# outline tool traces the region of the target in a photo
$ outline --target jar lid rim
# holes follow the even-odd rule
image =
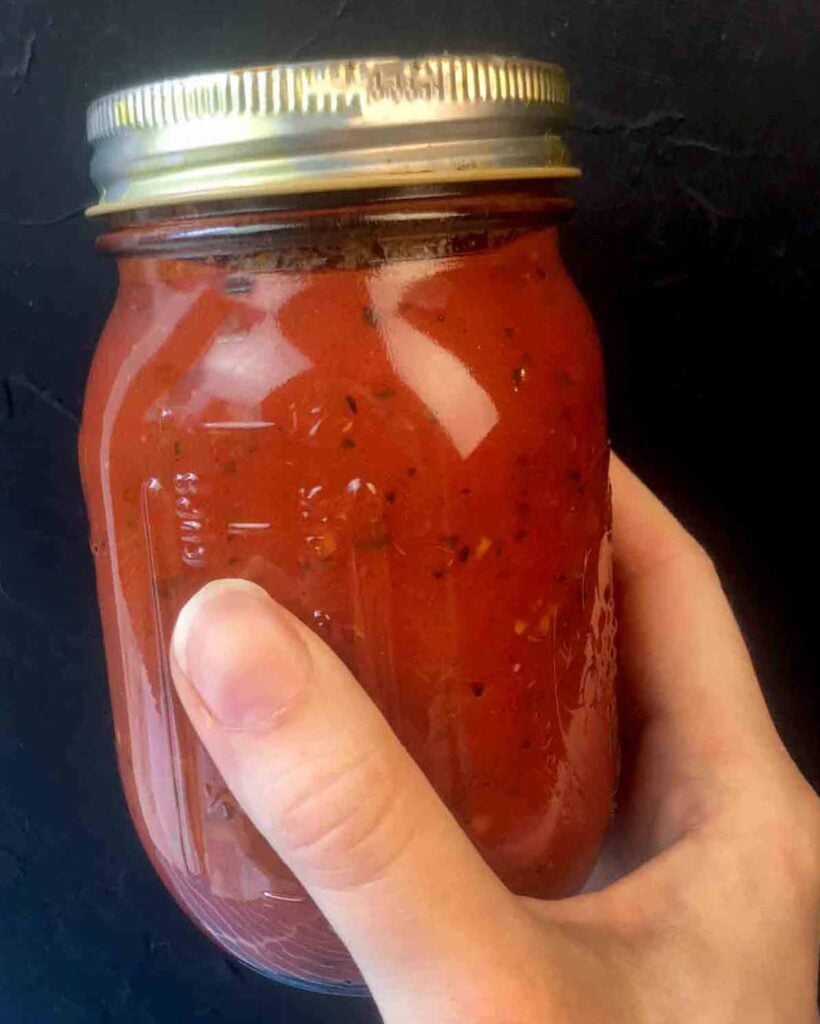
[[[515,57],[442,54],[413,59],[394,57],[263,65],[167,79],[110,92],[91,103],[87,116],[87,135],[93,149],[91,175],[99,191],[99,202],[87,212],[92,215],[144,207],[236,196],[327,191],[497,179],[576,176],[562,135],[569,125],[569,83],[564,69],[555,64]]]

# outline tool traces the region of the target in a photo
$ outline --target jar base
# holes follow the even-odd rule
[[[361,998],[370,998],[370,992],[366,985],[360,982],[353,981],[349,983],[341,982],[322,982],[308,980],[266,969],[233,953],[226,953],[230,958],[254,973],[270,981],[304,991],[322,995]]]

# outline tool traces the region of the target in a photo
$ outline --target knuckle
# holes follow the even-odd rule
[[[820,887],[820,803],[813,793],[806,797],[805,802],[801,801],[801,806],[798,810],[794,840],[793,862],[795,871],[798,877],[804,879],[816,892]]]
[[[713,559],[705,547],[691,534],[682,529],[664,550],[659,551],[653,569],[675,574],[682,578],[691,578],[693,575],[704,583],[721,585],[718,570]]]
[[[820,901],[820,802],[816,796],[801,779],[801,792],[795,796],[784,800],[779,812],[768,822],[767,841],[770,859],[777,878],[803,902],[808,898],[813,903]]]
[[[279,814],[279,825],[291,854],[327,887],[348,888],[360,886],[383,874],[401,854],[409,839],[411,816],[401,814],[401,788],[398,781],[399,769],[390,755],[377,747],[348,757],[320,756],[302,765],[296,780],[291,780]]]
[[[719,579],[719,574],[715,562],[708,550],[691,534],[686,533],[684,542],[682,546],[682,557],[695,569],[699,571],[705,576]]]

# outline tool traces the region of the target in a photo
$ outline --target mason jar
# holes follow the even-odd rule
[[[316,907],[240,809],[184,716],[170,678],[166,651],[181,606],[210,579],[228,577],[254,580],[319,634],[350,667],[491,867],[516,893],[555,898],[578,890],[591,869],[607,825],[616,774],[614,633],[607,433],[602,365],[594,322],[561,261],[557,227],[571,210],[565,183],[576,174],[561,136],[569,119],[567,77],[557,66],[508,58],[441,56],[256,67],[160,82],[107,95],[90,106],[88,122],[103,230],[98,247],[118,261],[120,288],[90,373],[81,436],[81,460],[96,566],[121,774],[132,817],[153,864],[175,899],[205,932],[238,959],[277,979],[329,991],[359,991],[360,975]]]

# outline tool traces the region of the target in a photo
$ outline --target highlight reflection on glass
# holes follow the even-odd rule
[[[409,261],[385,266],[371,276],[369,288],[374,308],[378,311],[381,334],[392,364],[401,381],[414,392],[445,430],[460,456],[465,459],[475,450],[498,422],[499,415],[495,405],[487,392],[476,380],[468,367],[434,338],[411,325],[401,313],[402,303],[410,296],[414,285],[429,282],[431,277],[445,269],[423,261],[415,262]]]

